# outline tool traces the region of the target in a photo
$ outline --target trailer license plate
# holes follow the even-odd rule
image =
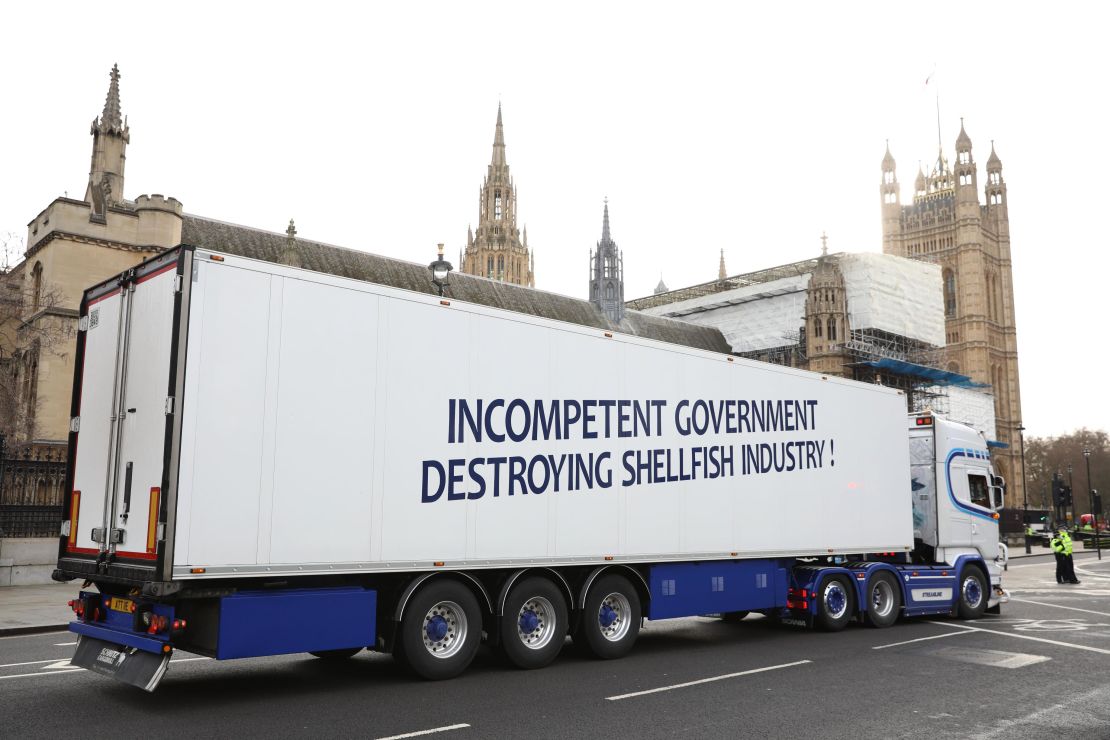
[[[115,597],[109,598],[108,606],[110,609],[126,613],[131,613],[135,611],[135,604],[133,600]]]

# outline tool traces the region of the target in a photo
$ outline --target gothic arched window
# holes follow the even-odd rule
[[[814,336],[818,338],[822,337],[822,322],[820,318],[815,318],[814,323]]]
[[[836,322],[835,318],[831,317],[828,320],[828,331],[827,338],[830,340],[837,340],[837,333]]]
[[[493,257],[489,256],[487,260],[487,277],[493,277]]]
[[[949,269],[945,269],[943,275],[944,299],[945,313],[946,317],[951,317],[955,316],[957,307],[956,300],[956,278],[953,270]]]
[[[495,220],[501,220],[502,216],[502,199],[500,190],[495,190],[494,209],[494,216]]]
[[[32,312],[37,312],[40,307],[42,299],[42,276],[43,270],[41,261],[36,263],[32,271]]]
[[[607,300],[611,300],[615,299],[615,286],[611,283],[607,283],[605,290],[605,297]]]

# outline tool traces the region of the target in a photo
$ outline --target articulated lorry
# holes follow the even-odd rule
[[[389,652],[421,678],[444,679],[464,671],[484,639],[520,668],[540,668],[555,659],[570,635],[575,646],[600,658],[619,658],[632,648],[643,621],[711,614],[735,621],[754,611],[789,624],[837,631],[854,619],[885,628],[902,616],[949,614],[972,620],[1006,601],[999,568],[997,515],[1004,495],[982,434],[928,413],[907,416],[905,396],[897,390],[451,299],[184,246],[164,253],[87,291],[81,304],[72,413],[67,507],[55,580],[83,580],[69,628],[80,637],[72,663],[153,691],[176,649],[222,659],[306,652],[332,660],[366,649]]]

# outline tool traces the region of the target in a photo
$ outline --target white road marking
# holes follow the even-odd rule
[[[65,628],[60,630],[43,633],[34,633],[15,635],[0,636],[0,640],[15,639],[34,637],[40,636],[46,634],[62,634],[66,632]]]
[[[2,680],[38,676],[50,676],[71,673],[83,672],[86,669],[80,668],[71,668],[73,669],[60,670],[37,673],[20,674],[4,676],[0,676],[0,680]]]
[[[1055,730],[1059,730],[1059,719],[1062,715],[1064,710],[1071,706],[1092,703],[1104,703],[1107,692],[1104,686],[1087,693],[1073,697],[1064,703],[1060,703],[1038,710],[1019,718],[998,720],[996,726],[990,727],[984,732],[971,736],[971,740],[988,740],[1001,737],[1014,737],[1013,731],[1019,728],[1029,729],[1033,726],[1044,731],[1040,735],[1052,736]],[[1026,732],[1021,735],[1032,736]]]
[[[64,669],[73,667],[68,659],[55,661],[49,665],[41,666],[39,670],[51,670]]]
[[[1017,634],[1003,631],[986,629],[959,624],[929,620],[929,623],[971,631],[981,632],[1028,640],[1097,653],[1101,654],[1110,655],[1110,650],[1089,646],[1082,645],[1026,635]]]
[[[33,665],[43,663],[52,663],[57,662],[58,659],[50,659],[48,660],[43,660],[23,662],[7,664],[0,665],[0,668],[12,667],[29,665]]]
[[[873,650],[877,650],[930,640],[940,639],[967,634],[966,632],[954,632],[930,636],[889,644],[872,647]]]
[[[934,656],[962,662],[999,668],[1014,669],[1052,660],[1050,657],[1030,654],[1017,653],[977,648],[963,648],[949,647],[933,652]]]
[[[400,740],[443,732],[467,728],[471,725],[464,723],[408,733],[378,738],[376,740]]]
[[[56,643],[53,645],[58,646],[73,646],[78,645],[76,641],[72,642]]]
[[[1043,562],[1017,565],[1010,564],[1008,569],[1039,567],[1050,566],[1055,567],[1055,560]],[[1076,561],[1086,564],[1094,558],[1080,558]],[[1095,560],[1096,564],[1099,561]]]
[[[811,660],[802,660],[794,662],[722,675],[683,683],[609,697],[605,700],[614,701],[682,688],[743,676],[811,663]]]

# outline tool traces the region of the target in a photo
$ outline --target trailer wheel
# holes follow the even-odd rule
[[[722,621],[728,623],[738,623],[745,619],[749,615],[750,611],[734,611],[732,612],[724,612],[719,615]]]
[[[477,600],[468,588],[458,582],[444,579],[434,579],[419,590],[406,607],[400,623],[400,634],[397,639],[394,654],[407,668],[420,677],[429,680],[439,680],[451,678],[463,672],[472,661],[478,649],[482,630],[481,611]]]
[[[985,612],[988,599],[985,579],[981,571],[976,567],[966,567],[961,574],[957,613],[960,618],[966,620],[973,620],[981,618]]]
[[[553,583],[543,577],[529,577],[513,587],[506,600],[503,615],[499,621],[501,651],[511,664],[523,669],[534,669],[546,666],[556,658],[564,645],[567,632],[567,608],[562,593]]]
[[[581,621],[574,635],[574,642],[577,647],[600,659],[615,659],[623,656],[630,651],[638,635],[641,619],[641,605],[638,593],[628,580],[618,575],[607,575],[597,580],[590,588],[585,600]]]
[[[817,624],[823,630],[832,632],[842,630],[848,623],[854,613],[852,587],[842,576],[831,576],[824,581],[820,587],[817,596]]]
[[[330,661],[337,661],[346,659],[352,657],[362,650],[362,648],[345,648],[320,651],[310,651],[310,654],[318,658]]]
[[[880,572],[871,578],[867,587],[867,608],[866,617],[869,624],[874,627],[879,628],[889,627],[896,622],[900,612],[901,604],[901,592],[898,584],[890,574],[885,572]]]

